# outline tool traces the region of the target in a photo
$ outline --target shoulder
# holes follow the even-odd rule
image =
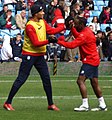
[[[13,16],[11,16],[11,19],[15,20],[15,17]]]
[[[34,29],[33,25],[31,24],[26,24],[26,28],[27,30],[30,29]]]
[[[17,14],[15,15],[20,17],[22,15],[19,14]]]
[[[89,27],[85,27],[80,33],[81,36],[86,37],[91,36],[92,35],[92,31]]]

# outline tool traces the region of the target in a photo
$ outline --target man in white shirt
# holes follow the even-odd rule
[[[10,43],[10,36],[6,35],[4,37],[3,47],[2,45],[1,52],[1,58],[4,62],[6,60],[7,61],[13,57],[12,50]]]

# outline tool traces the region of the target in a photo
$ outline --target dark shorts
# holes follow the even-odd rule
[[[98,78],[98,66],[94,66],[87,64],[83,64],[80,70],[79,75],[80,77],[80,75],[83,76],[84,76],[90,79],[91,78]]]

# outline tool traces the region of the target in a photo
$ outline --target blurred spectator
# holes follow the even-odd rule
[[[54,60],[55,55],[57,55],[58,60],[60,60],[61,50],[60,44],[59,46],[57,43],[51,43],[47,46],[48,48],[48,52],[50,56],[50,60]]]
[[[2,61],[9,61],[13,56],[12,52],[12,48],[10,44],[10,36],[6,35],[4,37],[3,45],[1,49],[1,57]]]
[[[4,13],[5,15],[8,9],[8,6],[6,5],[4,5],[3,8],[4,9],[0,11],[0,16],[4,15]]]
[[[17,11],[22,11],[20,10],[26,9],[27,3],[26,5],[25,0],[16,0],[17,3],[15,5],[15,14],[17,14]]]
[[[65,18],[65,13],[64,9],[65,5],[65,1],[63,0],[59,0],[58,4],[59,4],[58,8],[60,9],[62,14],[63,18]]]
[[[60,21],[61,24],[64,24],[64,19],[65,19],[65,9],[67,7],[68,8],[68,16],[70,12],[70,6],[71,5],[70,2],[67,3],[67,2],[65,3],[65,1],[64,0],[60,0],[58,3],[59,5],[57,9],[59,8],[62,14],[62,19],[60,19],[60,20],[62,20],[62,21]],[[60,61],[64,61],[65,53],[66,52],[66,48],[65,47],[61,46],[58,44],[58,51],[57,51],[57,55],[59,57]],[[56,35],[56,37],[64,36],[65,30]],[[59,20],[59,18],[58,19]],[[58,23],[58,24],[60,24]],[[55,12],[55,11],[54,12]],[[67,14],[66,14],[67,15]],[[67,17],[67,16],[66,16]]]
[[[106,31],[105,34],[108,35],[108,33],[112,32],[111,31],[111,29],[108,25],[108,27],[106,27]]]
[[[79,14],[80,8],[80,4],[79,3],[75,3],[72,8],[70,12],[70,16],[74,17]]]
[[[103,32],[99,30],[98,32],[97,30],[96,38],[96,42],[97,48],[99,53],[100,59],[104,59],[103,58],[102,45],[102,40]]]
[[[46,20],[48,23],[51,23],[54,17],[54,11],[57,7],[58,3],[58,0],[52,0],[48,6],[48,8]]]
[[[0,62],[1,60],[1,51],[3,43],[3,41],[1,37],[0,40]]]
[[[110,7],[104,7],[99,17],[99,21],[102,25],[103,22],[103,24],[110,23],[111,22],[110,15]]]
[[[88,19],[90,17],[90,13],[89,6],[87,3],[84,8],[84,18]]]
[[[54,18],[51,23],[51,24],[53,27],[57,27],[61,24],[64,24],[64,18],[60,9],[61,8],[57,8],[54,12]],[[55,57],[54,56],[54,51],[56,47],[57,53],[57,57],[60,58],[61,52],[61,46],[55,43],[51,45],[53,45],[54,46],[52,51],[51,56]],[[55,34],[55,35],[58,39],[60,36],[64,36],[64,31],[59,32],[61,33]],[[52,48],[51,47],[51,49],[52,49]]]
[[[84,8],[88,5],[89,6],[89,10],[94,10],[94,4],[93,0],[83,0],[82,3],[82,4]]]
[[[95,34],[93,25],[90,24],[88,27],[91,29],[94,34]]]
[[[21,55],[23,43],[22,40],[22,35],[19,33],[17,34],[15,39],[11,40],[11,44],[10,42],[12,48],[13,58],[14,61],[22,62],[22,53]]]
[[[109,46],[109,42],[105,33],[106,32],[103,32],[102,41],[102,47],[103,57],[103,61],[107,61],[108,59],[109,54],[108,50]]]
[[[70,0],[71,2],[71,6],[75,4],[77,1],[78,0]]]
[[[109,6],[111,10],[110,13],[112,19],[112,0],[109,0],[108,4],[108,8]]]
[[[83,10],[79,10],[79,15],[78,13],[79,17],[84,17],[84,11]]]
[[[6,3],[7,5],[10,4],[16,3],[16,0],[3,0],[3,4],[5,5]]]
[[[96,42],[99,53],[99,54],[101,61],[107,61],[108,57],[108,49],[109,45],[108,41],[106,37],[106,34],[104,32],[100,31],[98,31],[96,35]]]
[[[106,36],[108,36],[109,46],[108,48],[109,56],[108,60],[111,61],[112,61],[112,31]]]
[[[91,23],[88,24],[93,26],[93,32],[96,34],[99,29],[100,31],[100,24],[97,16],[94,16],[91,22]]]
[[[27,23],[26,14],[26,10],[22,10],[20,14],[16,14],[15,18],[17,26],[19,29],[24,30],[25,29],[26,21]]]
[[[9,29],[16,29],[16,23],[15,19],[12,15],[12,11],[11,10],[7,10],[6,14],[4,14],[4,15],[0,17],[0,28],[2,29],[6,29],[4,28]]]
[[[51,1],[52,0],[47,0],[45,1],[49,4]]]
[[[32,5],[34,4],[35,0],[28,0],[27,3],[27,5],[31,8]]]
[[[66,52],[64,60],[70,62],[77,62],[75,61],[80,62],[80,57],[79,48],[78,47],[74,49],[72,49],[66,48]],[[70,42],[75,39],[73,35],[70,33],[68,37],[66,37],[65,41]],[[79,57],[76,57],[77,56]]]
[[[36,1],[34,0],[28,0],[27,3],[28,15],[28,20],[32,17],[31,13],[31,9],[30,9],[34,3]]]
[[[2,43],[0,41],[0,62],[1,60],[1,53]]]
[[[109,0],[108,5],[108,7],[112,8],[112,0]]]
[[[78,3],[82,8],[82,0],[68,0],[71,4],[70,8],[72,9],[74,5],[74,4]]]
[[[54,12],[54,17],[51,23],[52,26],[56,27],[60,24],[64,24],[64,18],[60,9],[58,7]],[[61,34],[63,34],[64,34],[64,31],[62,31]],[[62,32],[63,32],[63,33],[62,33]]]
[[[65,20],[69,15],[70,13],[70,3],[68,2],[66,2],[64,7],[65,17],[64,16]]]

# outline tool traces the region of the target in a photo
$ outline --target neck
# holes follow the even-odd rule
[[[35,17],[33,17],[32,20],[36,22],[40,22],[38,21],[41,20]]]

